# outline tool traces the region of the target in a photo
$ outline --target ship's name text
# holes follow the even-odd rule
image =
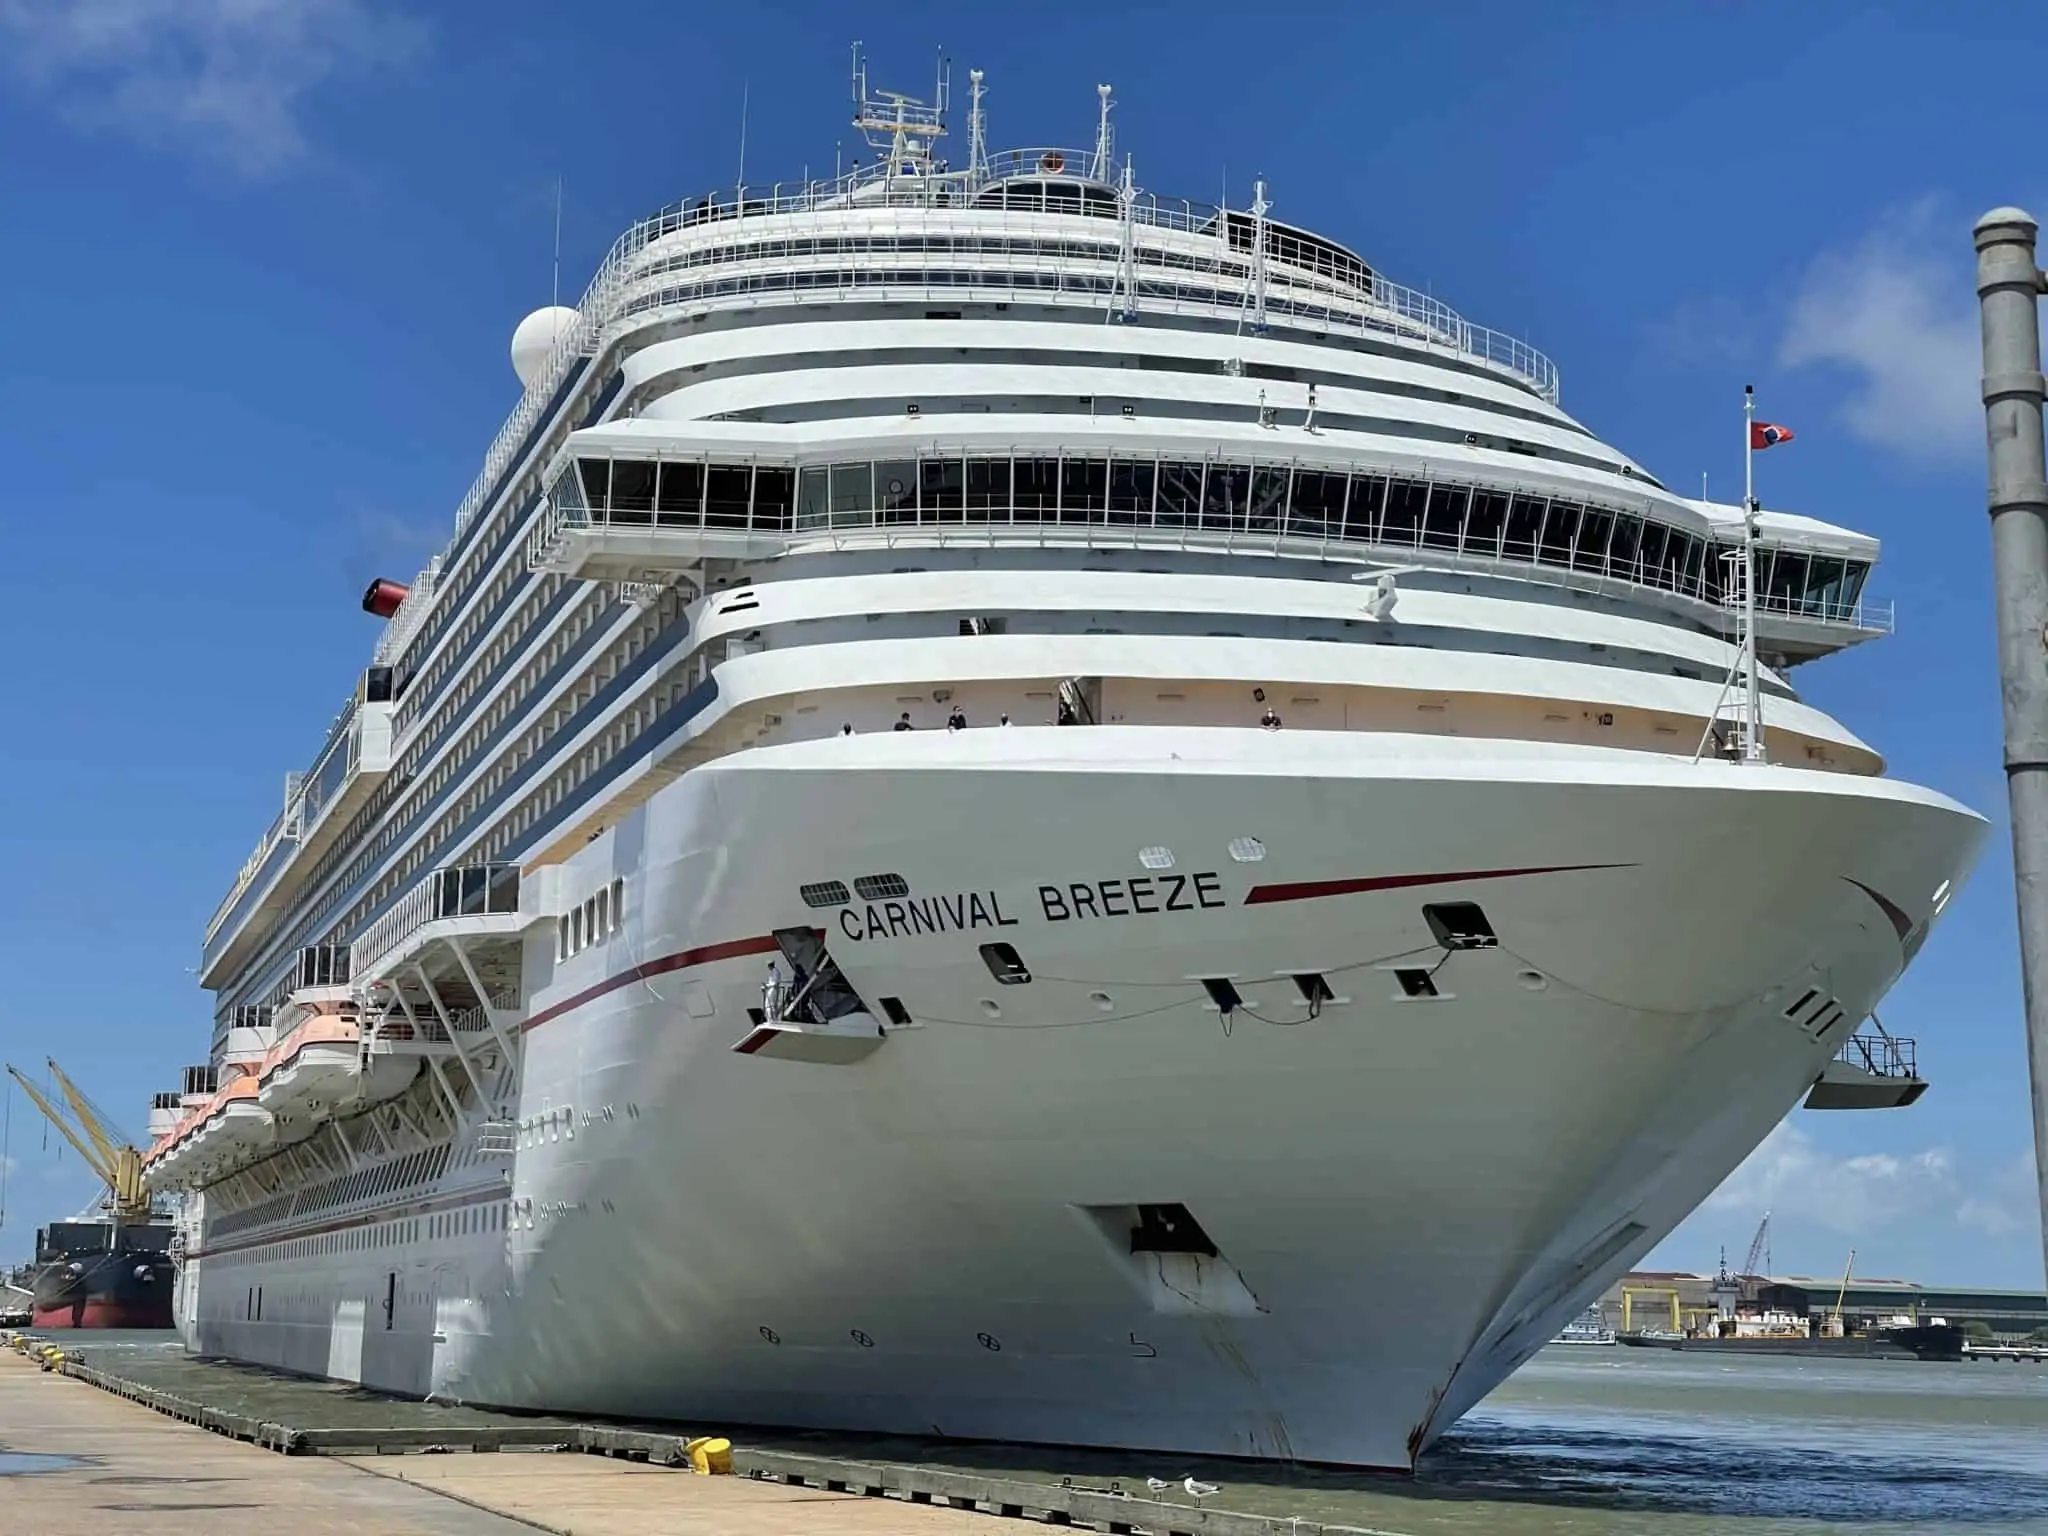
[[[1051,922],[1226,907],[1217,872],[1203,872],[1190,875],[1167,875],[1117,878],[1037,887],[1043,916]]]
[[[862,940],[895,937],[899,938],[956,931],[1017,926],[1017,919],[1005,914],[996,891],[968,892],[914,899],[895,899],[865,904],[865,908],[845,907],[838,912],[839,927],[850,940]]]

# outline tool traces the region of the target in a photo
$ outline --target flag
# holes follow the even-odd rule
[[[1793,440],[1794,434],[1790,429],[1767,422],[1752,421],[1750,425],[1750,447],[1754,450],[1760,450]]]

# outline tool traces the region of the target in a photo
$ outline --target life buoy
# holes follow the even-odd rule
[[[1058,175],[1064,170],[1065,162],[1063,154],[1056,151],[1048,151],[1042,155],[1039,164],[1041,170],[1047,174]]]

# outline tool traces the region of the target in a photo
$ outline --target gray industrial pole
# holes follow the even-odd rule
[[[2032,1101],[2034,1139],[2044,1238],[2044,1264],[2048,1264],[2048,465],[2044,465],[2042,369],[2037,304],[2045,280],[2035,261],[2036,221],[2018,208],[2003,207],[1985,214],[1975,225],[1983,352],[1982,396],[1986,410],[1996,618]]]

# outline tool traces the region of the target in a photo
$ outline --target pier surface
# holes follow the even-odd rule
[[[172,1417],[78,1379],[43,1371],[32,1359],[0,1351],[0,1527],[9,1536],[277,1536],[530,1536],[537,1529],[582,1536],[939,1536],[988,1531],[995,1522],[966,1512],[739,1477],[701,1477],[648,1464],[593,1456],[526,1453],[350,1458],[279,1454]]]

